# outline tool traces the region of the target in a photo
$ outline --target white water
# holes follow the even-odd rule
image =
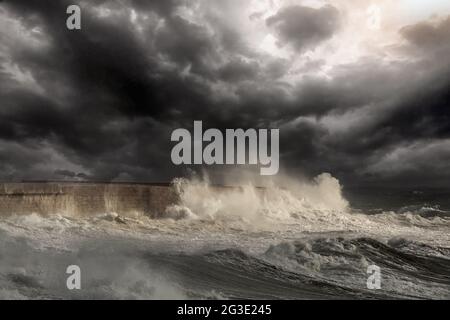
[[[137,213],[129,216],[119,212],[104,212],[92,217],[82,217],[63,211],[61,214],[44,217],[33,213],[0,218],[0,252],[3,258],[0,269],[0,298],[31,297],[36,290],[39,297],[39,283],[24,292],[20,286],[12,285],[8,275],[18,275],[26,283],[30,279],[41,279],[44,286],[57,282],[60,286],[64,277],[64,266],[80,260],[90,271],[92,281],[104,278],[105,284],[83,292],[90,297],[112,297],[112,298],[186,298],[186,293],[165,271],[149,267],[142,259],[134,257],[139,252],[192,254],[230,248],[241,250],[251,255],[263,256],[273,262],[281,263],[286,268],[301,268],[304,271],[320,274],[323,267],[349,264],[359,272],[367,266],[365,259],[349,261],[341,256],[324,256],[310,249],[310,240],[322,237],[333,239],[344,236],[348,238],[369,237],[387,243],[393,239],[404,239],[403,241],[421,242],[432,246],[450,247],[450,226],[448,217],[435,216],[428,218],[407,210],[402,213],[387,212],[379,215],[370,215],[354,212],[343,197],[339,182],[329,174],[322,174],[311,182],[296,182],[286,178],[282,184],[271,183],[265,189],[255,188],[250,182],[240,188],[219,189],[209,186],[208,181],[196,179],[191,180],[178,179],[175,183],[181,200],[179,204],[167,208],[163,219],[152,219]],[[61,265],[62,274],[55,278],[52,274],[45,274],[45,270],[55,270],[55,265]],[[289,256],[298,249],[298,241],[305,243],[294,261]],[[218,297],[220,292],[203,292],[204,296]],[[405,282],[391,283],[392,288]],[[63,294],[61,292],[52,292],[56,296]],[[296,249],[292,245],[294,240],[297,243]],[[420,284],[414,284],[424,291]],[[430,296],[434,289],[427,291]]]

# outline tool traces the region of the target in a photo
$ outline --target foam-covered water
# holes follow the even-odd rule
[[[431,205],[411,206],[407,203],[400,210],[380,211],[376,214],[354,209],[344,198],[338,181],[328,174],[323,174],[310,183],[288,182],[281,187],[275,183],[263,189],[247,184],[239,188],[212,189],[204,180],[177,180],[176,184],[181,200],[179,204],[167,207],[162,219],[151,219],[138,213],[131,215],[118,212],[103,212],[91,217],[80,217],[67,211],[58,215],[43,216],[31,213],[0,218],[0,298],[15,299],[129,298],[134,299],[241,298],[278,298],[282,299],[305,298],[450,298],[450,217],[447,211]],[[66,288],[66,267],[74,264],[80,266],[82,274],[82,289],[71,291]],[[380,266],[382,278],[380,290],[369,290],[366,285],[368,265]]]

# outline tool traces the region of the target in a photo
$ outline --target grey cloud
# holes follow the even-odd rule
[[[372,163],[368,164],[365,173],[377,176],[381,176],[386,179],[393,181],[397,180],[407,184],[413,181],[421,180],[421,184],[426,184],[433,185],[433,182],[441,183],[449,178],[450,164],[450,140],[439,140],[420,140],[410,144],[400,145],[388,150],[378,158]],[[436,179],[436,174],[441,173],[443,179]],[[432,173],[424,176],[423,172]]]
[[[447,17],[446,19],[437,23],[433,23],[429,21],[424,22],[414,25],[404,27],[400,31],[401,35],[416,47],[421,49],[428,53],[444,53],[450,50],[450,17]]]
[[[237,58],[229,62],[225,65],[219,70],[219,74],[222,79],[226,81],[239,81],[243,80],[254,79],[258,74],[260,67],[256,62],[247,62],[242,59]]]
[[[338,10],[332,6],[328,5],[318,9],[301,6],[292,6],[284,8],[275,15],[270,17],[266,21],[267,25],[275,29],[279,37],[279,41],[280,45],[290,44],[300,52],[313,48],[324,40],[330,39],[339,27],[340,23],[340,18]]]
[[[39,26],[46,46],[33,46],[27,41],[0,41],[0,48],[8,47],[8,63],[30,74],[43,91],[36,90],[0,68],[0,178],[5,179],[45,179],[78,176],[82,179],[112,180],[124,178],[137,181],[166,181],[185,173],[188,169],[172,166],[170,159],[170,134],[173,129],[181,127],[191,128],[193,120],[203,120],[205,127],[226,128],[281,127],[280,145],[281,163],[286,169],[312,176],[324,172],[331,172],[344,182],[362,183],[390,179],[398,183],[405,181],[405,175],[380,169],[392,164],[384,156],[405,145],[412,145],[418,141],[431,141],[442,148],[447,148],[446,140],[450,138],[449,98],[450,72],[446,59],[436,59],[436,52],[442,52],[448,42],[447,24],[410,26],[400,32],[409,41],[408,52],[415,55],[417,48],[424,48],[414,61],[385,63],[379,60],[364,59],[335,69],[332,79],[315,76],[313,71],[321,67],[322,61],[306,60],[296,83],[285,83],[279,79],[290,71],[290,61],[258,55],[248,47],[237,31],[209,17],[192,23],[177,14],[178,6],[190,4],[182,1],[85,1],[84,5],[110,5],[120,12],[112,17],[99,18],[88,10],[83,17],[84,29],[76,34],[64,30],[64,6],[71,1],[35,0],[14,0],[2,5],[8,16],[22,22],[26,31]],[[339,13],[332,7],[317,9],[295,6],[281,11],[267,20],[267,24],[278,32],[281,41],[291,44],[300,52],[310,49],[333,36],[339,25]],[[408,183],[421,180],[420,171],[427,170],[426,175],[440,181],[450,178],[441,171],[447,154],[434,147],[416,157],[411,155],[420,149],[411,149],[402,159],[418,169]],[[129,17],[130,7],[151,18],[140,35]],[[438,160],[439,165],[424,167],[425,163]],[[300,76],[307,71],[312,74]]]

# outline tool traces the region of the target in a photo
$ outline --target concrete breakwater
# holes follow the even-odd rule
[[[36,213],[45,215],[50,214],[90,215],[108,212],[116,212],[122,214],[137,212],[156,218],[161,217],[164,213],[166,207],[178,202],[179,198],[174,187],[167,183],[104,183],[82,182],[52,182],[44,181],[40,182],[0,183],[0,215],[23,214]]]

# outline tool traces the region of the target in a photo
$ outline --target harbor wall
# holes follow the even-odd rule
[[[178,196],[173,186],[169,184],[110,183],[71,182],[22,182],[18,183],[0,183],[0,215],[23,214],[36,213],[45,215],[50,214],[61,214],[90,215],[108,212],[115,212],[123,214],[138,212],[156,218],[161,217],[166,207],[178,202]]]

